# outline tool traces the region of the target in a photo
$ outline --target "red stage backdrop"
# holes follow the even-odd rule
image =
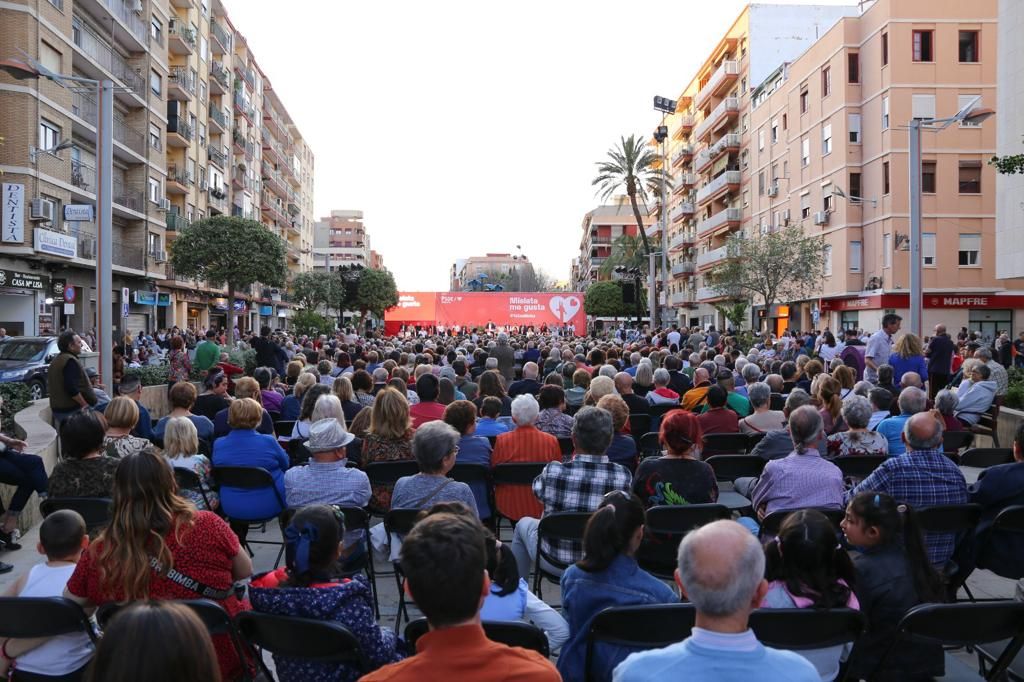
[[[498,326],[532,326],[536,329],[545,324],[549,327],[568,325],[573,327],[578,335],[586,334],[586,318],[583,308],[584,294],[575,293],[486,292],[399,292],[399,305],[385,312],[385,333],[396,334],[402,325],[434,325],[471,327],[482,326],[492,322]]]

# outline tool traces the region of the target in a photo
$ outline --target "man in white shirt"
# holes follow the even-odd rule
[[[892,351],[893,335],[900,330],[902,318],[898,315],[891,313],[885,315],[882,320],[882,328],[871,335],[867,343],[865,354],[865,362],[864,379],[874,383],[878,382],[877,370],[880,365],[887,364]]]
[[[666,336],[669,347],[674,345],[678,348],[681,339],[681,335],[678,329],[678,325],[673,325],[672,329],[668,333]]]

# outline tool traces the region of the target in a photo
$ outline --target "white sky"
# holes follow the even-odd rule
[[[578,254],[582,215],[597,204],[591,184],[597,162],[622,134],[650,135],[660,120],[651,105],[654,94],[675,98],[744,6],[745,0],[557,0],[499,3],[487,0],[380,1],[323,0],[223,0],[234,24],[243,34],[316,156],[315,210],[318,218],[335,209],[363,209],[373,248],[382,253],[401,290],[446,290],[453,260],[487,252],[513,252],[517,243],[535,264],[559,280],[568,278],[571,259]],[[855,4],[855,0],[789,0],[788,4]]]

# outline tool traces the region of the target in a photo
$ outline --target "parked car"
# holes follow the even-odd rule
[[[56,337],[9,337],[0,346],[0,383],[23,382],[28,385],[33,400],[44,398],[47,393],[47,375],[49,364],[59,354]],[[83,351],[89,350],[83,343]]]

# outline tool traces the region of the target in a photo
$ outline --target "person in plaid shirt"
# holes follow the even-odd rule
[[[906,446],[906,454],[890,457],[856,487],[846,493],[845,503],[863,491],[886,493],[898,501],[908,504],[915,508],[944,504],[964,504],[968,502],[967,484],[961,470],[942,452],[943,432],[942,423],[930,412],[913,415],[905,425],[901,437]],[[954,533],[939,533],[925,532],[925,541],[930,562],[940,571],[952,556],[955,548],[956,537]]]
[[[611,414],[601,408],[585,407],[576,414],[572,433],[575,455],[571,461],[564,464],[559,461],[549,462],[532,484],[533,492],[544,507],[544,514],[560,512],[590,512],[596,510],[605,494],[614,490],[630,491],[632,476],[627,468],[609,461],[605,454],[612,441],[614,432]],[[523,517],[516,525],[512,548],[521,577],[529,576],[536,553],[539,518]],[[582,557],[582,544],[574,541],[558,541],[545,544],[545,552],[569,565]],[[553,567],[547,567],[554,573],[561,573]]]

